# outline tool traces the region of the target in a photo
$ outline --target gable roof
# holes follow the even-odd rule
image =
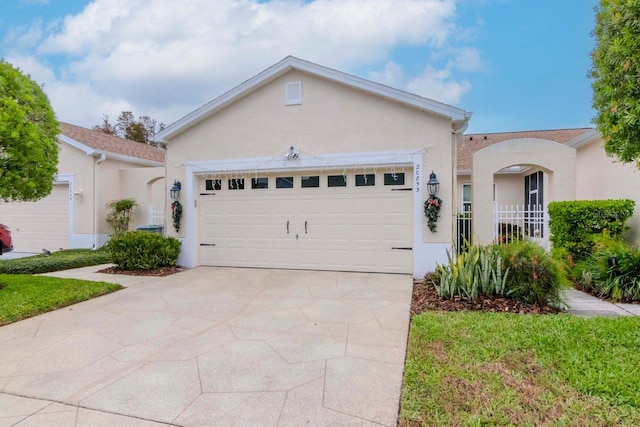
[[[457,151],[457,167],[459,173],[470,173],[472,166],[472,158],[474,153],[488,146],[508,140],[524,138],[532,138],[543,139],[553,141],[558,143],[570,145],[569,142],[585,134],[593,132],[593,128],[576,128],[572,129],[540,130],[513,132],[470,134],[463,136],[462,140],[458,142]]]
[[[292,70],[297,70],[333,81],[417,108],[449,119],[453,122],[455,129],[465,128],[472,113],[461,109],[407,92],[329,68],[291,56],[289,56],[230,90],[175,122],[156,135],[159,141],[165,141],[196,124],[236,101],[236,100],[261,87]]]
[[[140,164],[152,166],[160,166],[164,165],[165,157],[165,153],[162,149],[149,145],[126,139],[121,138],[98,131],[77,126],[62,122],[59,122],[61,134],[58,136],[59,140],[75,147],[83,151],[88,155],[97,154],[104,154],[108,157]]]

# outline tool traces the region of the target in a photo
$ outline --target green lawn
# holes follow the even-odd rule
[[[0,326],[89,299],[121,289],[121,285],[72,279],[65,279],[41,276],[0,274]]]
[[[400,426],[438,425],[567,425],[595,426],[600,425],[640,425],[640,318],[580,318],[568,315],[526,315],[483,313],[434,313],[421,314],[413,318],[408,346]]]
[[[110,263],[110,258],[106,250],[102,249],[97,250],[85,249],[70,249],[51,253],[51,255],[39,255],[23,258],[8,260],[3,260],[0,256],[0,274],[38,274],[69,269],[101,264]]]

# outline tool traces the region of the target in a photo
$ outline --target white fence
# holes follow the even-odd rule
[[[549,232],[548,227],[548,215],[546,206],[542,205],[500,205],[494,204],[494,239],[499,242],[508,242],[514,240],[521,240],[525,238],[532,238],[544,244],[548,241]]]
[[[473,243],[472,239],[473,233],[472,212],[469,210],[464,212],[458,211],[455,219],[456,229],[456,238],[455,242],[457,254],[465,251],[467,246]]]
[[[150,205],[148,207],[148,223],[151,225],[164,225],[164,211],[163,207]]]

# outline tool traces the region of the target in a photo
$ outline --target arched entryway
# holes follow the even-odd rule
[[[473,155],[472,180],[472,193],[474,236],[483,245],[494,240],[495,221],[494,210],[494,202],[501,203],[496,198],[496,193],[500,194],[500,187],[508,188],[509,193],[502,198],[507,205],[512,201],[519,204],[547,205],[550,201],[575,199],[575,174],[576,152],[573,148],[548,140],[532,138],[523,138],[501,142],[482,149]]]

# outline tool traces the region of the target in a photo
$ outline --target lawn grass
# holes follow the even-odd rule
[[[640,318],[583,318],[567,315],[524,315],[493,313],[422,313],[413,318],[408,347],[400,422],[401,426],[426,425],[579,425],[583,426],[616,425],[640,426]]]
[[[6,260],[0,259],[0,274],[38,274],[69,269],[89,266],[101,264],[110,263],[110,257],[106,250],[102,249],[97,250],[85,249],[72,249],[53,252],[49,255],[42,254],[34,256],[16,259]]]
[[[89,299],[121,289],[120,285],[103,282],[95,282],[73,279],[66,279],[42,276],[0,274],[0,326]]]

